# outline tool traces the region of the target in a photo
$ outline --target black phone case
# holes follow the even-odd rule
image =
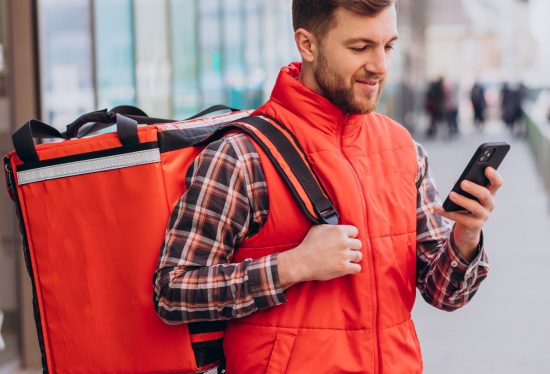
[[[486,187],[489,183],[489,179],[485,176],[485,169],[490,166],[495,169],[497,169],[508,152],[510,148],[509,144],[505,142],[491,142],[481,144],[476,151],[458,180],[451,190],[469,198],[477,200],[475,197],[468,193],[463,191],[460,185],[463,180],[467,180]],[[452,202],[447,195],[447,197],[443,205],[444,210],[449,211],[464,211],[464,208]],[[486,149],[490,149],[491,148],[496,148],[490,159],[486,161],[479,161]]]

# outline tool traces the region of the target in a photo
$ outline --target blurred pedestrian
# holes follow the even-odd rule
[[[458,132],[458,117],[459,95],[458,89],[457,85],[445,79],[443,87],[444,91],[444,110],[445,118],[447,122],[450,136],[455,136]]]
[[[427,137],[432,137],[436,135],[437,131],[437,127],[438,123],[442,120],[444,112],[444,96],[445,96],[443,84],[443,77],[431,82],[426,93],[425,104],[425,109],[428,114],[430,118],[430,124],[427,133]]]
[[[511,127],[512,117],[511,109],[512,105],[511,106],[512,98],[512,91],[509,86],[509,85],[506,81],[502,87],[500,93],[500,98],[501,120],[505,123],[507,127]]]
[[[471,90],[470,94],[470,98],[472,105],[474,113],[474,123],[477,129],[482,129],[485,121],[485,113],[486,105],[485,94],[485,90],[482,84],[478,82],[475,82]]]
[[[511,132],[514,132],[523,117],[523,102],[526,97],[527,90],[523,83],[519,83],[516,87],[511,88],[506,82],[501,89],[501,109],[502,119]]]
[[[524,107],[524,103],[527,98],[528,94],[528,90],[526,86],[521,81],[518,85],[517,90],[517,103],[515,120],[517,121],[521,121],[523,117]]]

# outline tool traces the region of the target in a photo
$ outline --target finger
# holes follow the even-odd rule
[[[466,180],[461,183],[461,187],[464,191],[469,193],[478,199],[480,204],[491,212],[494,208],[494,204],[493,195],[489,189],[487,188]]]
[[[349,239],[349,243],[348,247],[353,250],[361,250],[362,248],[362,244],[361,240],[357,239]]]
[[[355,226],[349,225],[339,225],[338,227],[343,231],[345,235],[351,238],[354,238],[358,236],[358,230]]]
[[[349,262],[347,265],[347,273],[350,274],[356,274],[360,272],[361,270],[361,265],[357,263],[355,263]]]
[[[483,225],[483,221],[476,217],[467,213],[463,212],[454,212],[456,211],[451,212],[445,211],[442,207],[438,206],[435,209],[436,213],[446,218],[464,226],[470,229],[477,229]]]
[[[361,251],[355,250],[350,250],[348,254],[348,258],[350,262],[357,263],[361,262],[362,258],[363,260],[363,255]]]
[[[470,213],[477,218],[485,219],[488,214],[487,209],[477,201],[466,197],[455,192],[451,192],[449,195],[450,200],[456,204],[462,207]]]
[[[503,183],[503,180],[499,173],[493,168],[488,166],[485,170],[485,174],[489,180],[491,182],[490,183],[487,187],[493,196],[494,196]]]

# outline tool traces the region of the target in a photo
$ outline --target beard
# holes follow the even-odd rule
[[[314,65],[313,72],[317,83],[322,90],[325,97],[345,112],[349,114],[365,114],[373,112],[378,104],[384,83],[384,79],[381,79],[377,74],[366,72],[362,74],[356,73],[352,78],[352,82],[346,83],[345,79],[329,70],[327,61],[323,55],[319,55],[318,63]],[[366,80],[379,79],[379,83],[378,90],[371,95],[360,97],[354,94],[354,86],[357,81],[368,81]]]

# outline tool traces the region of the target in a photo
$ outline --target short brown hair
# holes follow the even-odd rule
[[[300,28],[304,28],[314,34],[316,37],[321,38],[329,31],[333,20],[334,13],[337,8],[342,7],[355,13],[368,16],[375,16],[383,10],[393,5],[396,0],[293,0],[292,7],[292,15],[294,32]]]

